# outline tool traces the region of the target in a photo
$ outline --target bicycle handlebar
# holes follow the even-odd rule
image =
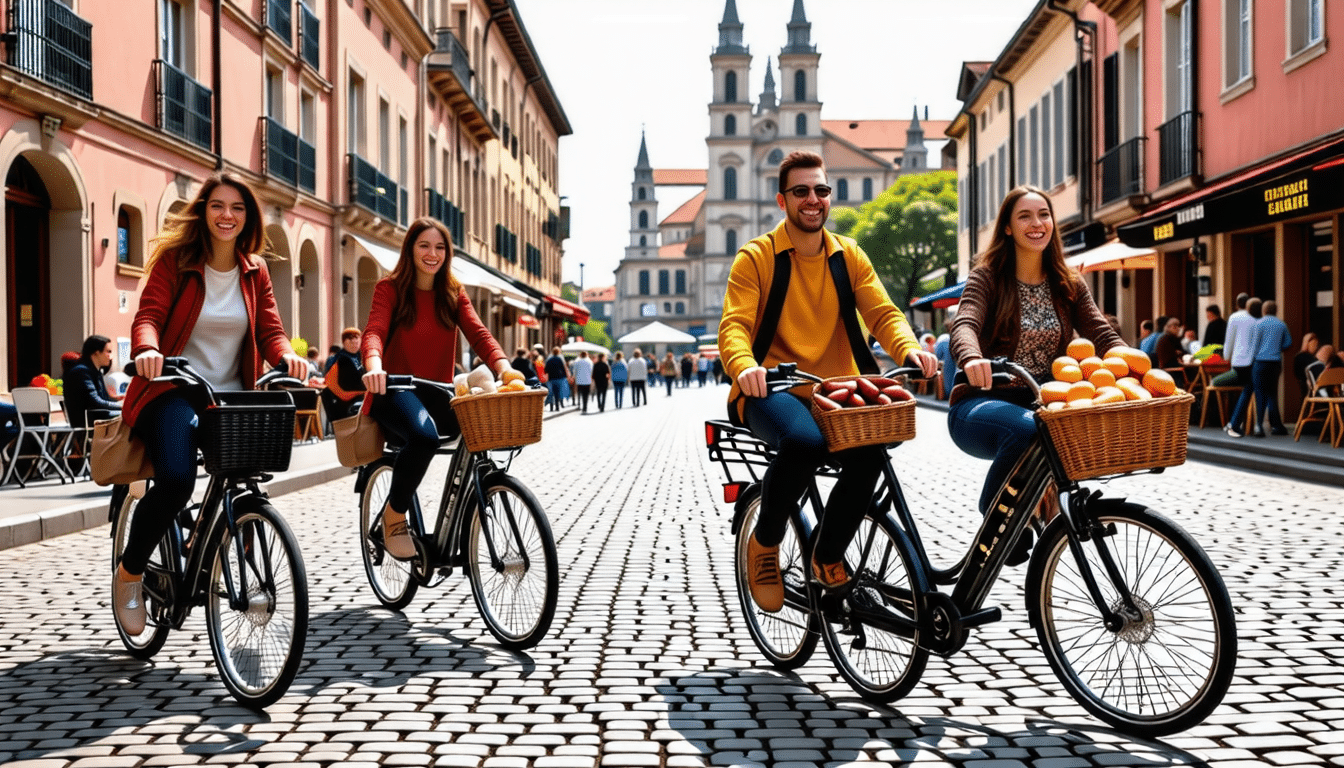
[[[179,357],[164,357],[163,370],[160,376],[151,379],[152,382],[169,383],[179,386],[202,386],[213,395],[214,389],[202,376],[193,369],[187,358]],[[308,386],[305,382],[287,375],[288,371],[287,365],[281,363],[257,379],[255,388],[259,389],[275,384],[288,388],[302,388]],[[123,372],[130,376],[139,376],[136,365],[133,360],[124,366]]]

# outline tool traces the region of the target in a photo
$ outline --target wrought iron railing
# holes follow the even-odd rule
[[[275,32],[289,45],[292,41],[292,0],[266,0],[265,20],[266,26]]]
[[[1159,177],[1161,185],[1194,175],[1198,172],[1198,130],[1199,114],[1193,111],[1188,111],[1180,114],[1158,127],[1159,147]]]
[[[450,231],[454,246],[460,248],[464,246],[465,232],[463,211],[437,191],[426,188],[426,215],[436,219],[443,223]]]
[[[457,79],[467,93],[472,93],[473,80],[474,74],[467,55],[466,49],[449,29],[441,28],[437,30],[436,52],[446,52],[450,54],[450,66]]]
[[[203,149],[212,149],[212,91],[163,59],[153,61],[159,127],[163,130],[178,136]]]
[[[300,24],[301,54],[304,60],[315,69],[319,69],[320,51],[319,41],[320,31],[320,19],[311,11],[306,3],[300,3]]]
[[[91,24],[55,0],[11,0],[7,16],[7,63],[17,69],[85,99],[92,99],[92,63]]]
[[[400,192],[399,186],[372,164],[355,153],[347,154],[350,202],[392,222],[399,221],[398,215]]]
[[[1144,137],[1136,137],[1122,143],[1107,151],[1097,163],[1100,172],[1101,202],[1105,204],[1130,196],[1140,194],[1143,190],[1142,166],[1144,141]]]

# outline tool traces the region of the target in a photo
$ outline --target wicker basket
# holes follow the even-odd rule
[[[836,452],[858,447],[889,444],[911,440],[915,437],[915,403],[913,399],[884,405],[849,407],[831,411],[821,409],[811,400],[811,411],[827,443],[829,451]],[[841,381],[859,378],[855,376],[829,378],[828,382]],[[813,387],[814,395],[822,385],[818,384]]]
[[[1075,481],[1153,468],[1177,466],[1186,461],[1190,411],[1195,397],[1187,393],[1168,397],[1100,405],[1085,409],[1041,410],[1037,412],[1050,436],[1068,477]]]
[[[206,471],[211,474],[229,475],[285,471],[289,467],[294,435],[295,407],[289,393],[284,391],[222,391],[216,393],[217,405],[205,409],[201,415],[201,446]]]
[[[457,416],[463,439],[469,451],[476,452],[536,443],[541,440],[543,405],[546,395],[545,389],[530,389],[520,392],[508,392],[457,397],[452,400],[452,407]]]

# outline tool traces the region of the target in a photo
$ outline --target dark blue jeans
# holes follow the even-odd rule
[[[1002,395],[1014,399],[998,399],[1000,395],[974,395],[962,398],[949,408],[948,423],[951,438],[958,447],[971,456],[992,461],[979,500],[979,507],[982,514],[987,511],[999,489],[1018,460],[1037,434],[1033,412],[1012,395]]]
[[[778,545],[784,537],[789,516],[797,510],[804,492],[816,471],[829,456],[824,439],[806,404],[787,392],[775,392],[764,398],[745,398],[744,419],[753,433],[777,452],[763,478],[762,504],[754,535],[762,545]],[[881,445],[847,450],[833,455],[841,468],[840,476],[825,504],[814,554],[818,561],[829,564],[839,562],[869,507],[887,454]]]
[[[369,413],[383,429],[388,439],[401,444],[394,465],[388,502],[395,512],[405,513],[409,510],[413,496],[440,444],[440,436],[455,436],[459,430],[457,420],[450,406],[451,398],[440,390],[430,387],[418,387],[414,390],[402,390],[375,397]]]
[[[623,398],[626,382],[621,381],[619,382],[613,382],[614,398],[614,404],[617,409],[621,408],[623,404]]]
[[[176,516],[190,501],[196,481],[199,419],[196,409],[187,398],[175,392],[168,392],[152,400],[139,414],[133,431],[143,441],[154,471],[154,478],[149,489],[136,507],[121,564],[132,575],[141,575],[147,566],[148,560]]]
[[[1254,390],[1253,365],[1233,368],[1239,383],[1243,388],[1230,417],[1229,425],[1242,434],[1247,434],[1253,431],[1253,425],[1247,423],[1246,414],[1251,402],[1251,398],[1258,394]],[[1257,395],[1257,415],[1263,418],[1263,412],[1260,400]]]
[[[1277,403],[1278,382],[1282,372],[1282,362],[1277,361],[1255,361],[1252,370],[1252,382],[1257,411],[1257,422],[1254,426],[1255,431],[1260,432],[1267,416],[1271,430],[1282,431],[1284,427]]]

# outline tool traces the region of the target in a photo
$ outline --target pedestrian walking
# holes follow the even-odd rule
[[[1252,376],[1257,418],[1252,435],[1264,438],[1263,424],[1268,419],[1271,435],[1286,435],[1287,431],[1283,424],[1277,402],[1278,385],[1282,370],[1283,355],[1292,345],[1292,336],[1287,326],[1277,315],[1278,309],[1276,301],[1270,300],[1262,304],[1262,316],[1257,322],[1257,344],[1253,367]]]
[[[599,412],[604,412],[609,381],[611,374],[611,367],[607,360],[607,355],[599,352],[593,367],[593,384],[596,403]]]
[[[683,355],[680,363],[681,385],[684,388],[689,388],[690,384],[695,368],[695,361],[689,352]]]
[[[628,381],[628,366],[624,359],[624,353],[619,351],[615,353],[611,368],[611,376],[612,380],[614,405],[616,409],[622,408],[624,391]]]
[[[586,414],[593,381],[593,362],[590,358],[587,351],[580,351],[578,357],[570,366],[575,388],[575,394],[582,414]]]
[[[1242,392],[1225,430],[1231,437],[1240,438],[1245,434],[1244,429],[1250,426],[1245,424],[1238,428],[1238,421],[1243,419],[1253,393],[1253,367],[1257,341],[1255,337],[1256,322],[1259,318],[1261,301],[1255,299],[1256,313],[1253,317],[1249,310],[1251,297],[1243,292],[1238,295],[1236,301],[1237,310],[1228,318],[1222,356],[1229,361],[1238,383],[1242,386]]]
[[[678,372],[678,367],[672,352],[668,351],[660,364],[659,371],[660,375],[663,379],[667,389],[667,395],[671,396]]]
[[[552,348],[552,355],[546,359],[545,366],[546,381],[549,394],[546,402],[552,411],[559,411],[567,394],[566,390],[570,374],[569,367],[563,357],[559,345]]]
[[[632,407],[639,407],[641,400],[647,405],[647,398],[646,385],[649,378],[649,367],[640,349],[636,349],[633,353],[632,359],[628,362],[628,378],[630,386]]]
[[[702,354],[698,356],[696,373],[699,387],[704,387],[711,368],[711,361],[708,356]]]

